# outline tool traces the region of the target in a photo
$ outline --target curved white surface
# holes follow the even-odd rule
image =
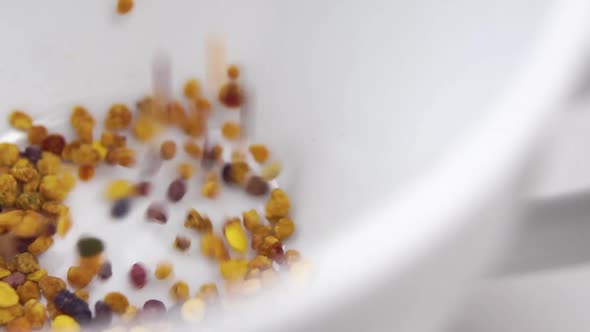
[[[448,331],[453,332],[494,332],[498,331],[513,332],[527,331],[550,332],[558,331],[579,332],[587,331],[590,321],[586,308],[590,303],[590,288],[587,281],[590,276],[590,270],[588,265],[582,265],[571,268],[514,276],[507,278],[492,280],[481,283],[477,290],[473,292],[462,313]]]
[[[270,141],[290,169],[281,180],[296,202],[295,219],[301,226],[293,244],[313,259],[318,269],[314,284],[302,294],[257,315],[229,317],[220,323],[229,329],[304,329],[338,328],[345,331],[357,328],[380,329],[384,324],[398,331],[429,331],[440,324],[471,278],[486,267],[512,226],[509,218],[513,201],[504,195],[519,186],[514,180],[524,159],[552,110],[568,90],[579,57],[588,8],[584,0],[558,1],[547,7],[537,1],[461,2],[419,1],[406,6],[392,1],[298,1],[202,1],[140,2],[129,17],[116,17],[105,1],[55,1],[40,10],[40,4],[21,2],[0,9],[0,37],[7,51],[0,53],[0,110],[22,107],[39,117],[49,117],[47,105],[75,103],[87,96],[133,94],[149,90],[149,63],[154,49],[161,48],[172,53],[176,87],[188,76],[202,73],[202,40],[208,31],[220,29],[226,33],[231,59],[243,63],[250,82],[255,82],[257,114],[256,140]],[[17,34],[8,28],[18,26]]]

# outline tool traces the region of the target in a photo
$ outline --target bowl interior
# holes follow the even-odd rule
[[[7,114],[12,108],[22,108],[39,119],[46,119],[62,130],[71,106],[82,102],[99,116],[115,101],[130,102],[150,90],[150,61],[155,51],[162,50],[172,58],[174,88],[177,92],[188,77],[205,78],[204,41],[210,33],[221,33],[226,42],[228,61],[241,64],[253,103],[253,141],[267,143],[286,169],[278,181],[292,197],[298,231],[291,244],[304,252],[335,232],[350,231],[348,225],[371,222],[354,218],[397,192],[399,188],[436,166],[436,161],[458,141],[469,137],[489,117],[488,108],[524,62],[536,32],[542,27],[547,1],[448,1],[422,0],[406,3],[381,0],[363,1],[240,1],[180,0],[172,2],[138,1],[130,16],[118,17],[111,3],[102,1],[82,2],[71,0],[41,4],[21,2],[0,9],[0,39],[4,44],[0,57],[0,109]],[[111,253],[131,263],[138,253],[157,261],[155,252],[143,249],[165,237],[154,229],[140,234],[132,226],[104,223],[105,214],[91,203],[99,200],[100,186],[99,182],[83,185],[71,199],[80,234],[96,232],[123,240]],[[215,278],[211,269],[203,268],[202,280]],[[186,265],[185,276],[199,274]],[[63,252],[57,251],[52,257],[57,260]],[[125,282],[123,276],[112,282]],[[391,221],[401,226],[405,221]]]

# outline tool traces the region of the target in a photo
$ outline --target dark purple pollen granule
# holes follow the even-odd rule
[[[60,311],[64,313],[69,315],[81,324],[85,324],[90,322],[92,318],[92,314],[90,310],[89,305],[83,300],[71,292],[67,290],[63,290],[58,292],[54,299],[54,303],[56,308]]]
[[[232,179],[231,172],[232,171],[231,169],[232,167],[230,163],[226,163],[223,167],[221,173],[223,181],[227,184],[231,184],[230,185],[234,184],[233,177]]]
[[[18,238],[16,241],[16,248],[15,248],[18,253],[23,253],[28,251],[28,246],[37,238]]]
[[[170,183],[170,184],[168,188],[167,195],[169,200],[173,202],[177,202],[181,200],[184,196],[187,190],[187,186],[185,181],[181,179],[177,179]]]
[[[45,231],[47,236],[51,236],[55,235],[57,230],[57,226],[53,223],[49,222],[50,223],[47,223],[45,227]]]
[[[111,216],[115,218],[122,218],[126,216],[129,212],[131,205],[131,201],[129,198],[125,198],[115,201],[114,203],[111,210]]]
[[[113,313],[111,309],[105,302],[101,301],[97,301],[95,304],[95,316],[93,321],[97,324],[102,326],[107,325],[109,325],[112,321]]]
[[[166,308],[163,302],[162,302],[158,300],[153,299],[146,301],[143,306],[142,313],[142,317],[157,317],[162,315],[166,313]]]
[[[39,159],[41,159],[42,154],[42,150],[41,147],[32,145],[25,148],[24,152],[22,152],[22,156],[29,160],[31,163],[36,164]]]
[[[110,262],[108,261],[106,262],[104,262],[100,267],[97,273],[98,278],[102,280],[106,280],[110,278],[112,275],[112,266]]]

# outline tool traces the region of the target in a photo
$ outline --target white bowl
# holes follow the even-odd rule
[[[212,323],[218,328],[269,330],[360,330],[427,331],[439,328],[474,278],[488,267],[512,229],[521,167],[555,105],[563,99],[573,82],[581,51],[588,6],[584,1],[420,1],[404,3],[383,0],[357,1],[136,1],[136,7],[128,16],[116,16],[113,3],[101,1],[68,1],[45,3],[23,2],[0,5],[0,39],[5,44],[0,55],[0,108],[6,112],[17,106],[40,118],[52,118],[52,105],[71,105],[94,96],[140,95],[150,90],[150,61],[155,50],[163,50],[172,56],[175,90],[190,76],[204,77],[204,39],[210,31],[224,34],[231,62],[240,63],[255,93],[256,123],[254,140],[270,143],[287,168],[280,182],[292,198],[299,233],[288,245],[299,249],[316,264],[316,277],[308,289],[242,316],[238,314]]]

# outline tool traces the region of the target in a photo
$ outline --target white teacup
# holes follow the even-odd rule
[[[253,96],[254,120],[253,139],[271,144],[287,168],[279,181],[294,201],[294,218],[299,226],[297,236],[290,243],[313,261],[316,275],[308,289],[249,315],[227,317],[217,326],[246,330],[351,330],[431,331],[440,327],[468,288],[469,282],[490,266],[515,225],[523,165],[556,105],[565,98],[573,83],[580,59],[589,6],[584,0],[554,1],[419,1],[403,3],[391,1],[212,1],[208,0],[138,1],[129,16],[116,16],[114,2],[58,0],[47,3],[20,2],[0,5],[0,107],[5,113],[18,106],[39,117],[50,118],[47,106],[78,101],[87,96],[149,93],[151,60],[155,50],[162,50],[172,57],[175,90],[190,76],[204,77],[204,40],[210,32],[222,33],[227,43],[229,60],[240,64]]]

